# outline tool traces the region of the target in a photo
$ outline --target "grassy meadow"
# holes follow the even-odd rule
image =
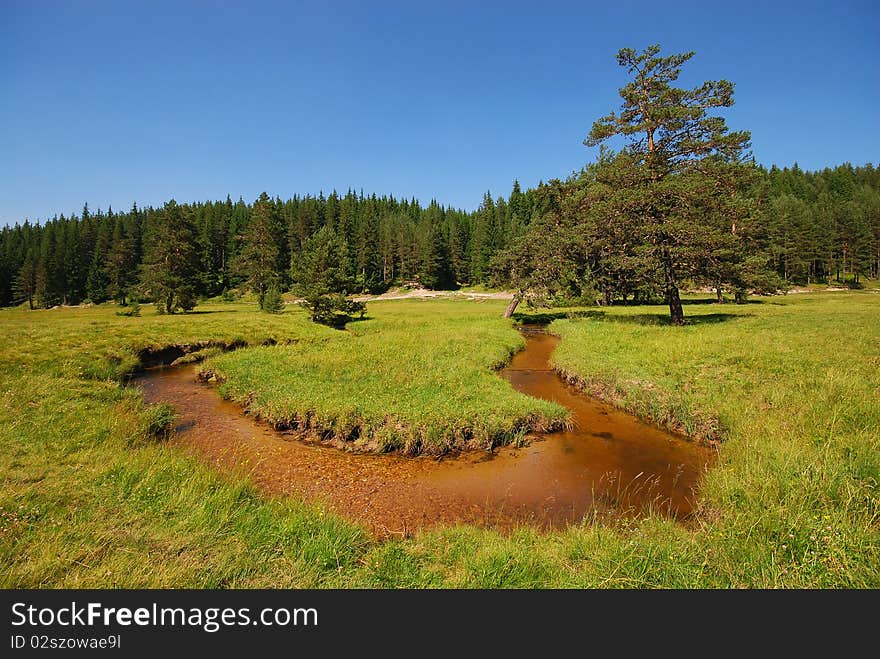
[[[453,450],[483,448],[509,443],[529,431],[562,427],[568,415],[563,407],[518,393],[492,372],[524,346],[523,338],[481,305],[466,301],[439,300],[373,303],[374,319],[350,323],[347,330],[319,343],[305,342],[234,351],[209,359],[201,368],[203,374],[211,373],[221,380],[220,394],[240,403],[255,415],[277,426],[314,429],[317,434],[356,450],[440,454]]]
[[[168,318],[145,306],[142,317],[120,317],[113,306],[36,311],[0,310],[0,479],[0,587],[880,587],[880,294],[868,291],[801,294],[761,299],[747,305],[687,304],[690,325],[676,329],[662,323],[663,307],[626,307],[584,310],[583,317],[556,320],[550,329],[563,338],[553,363],[570,378],[622,407],[701,437],[721,440],[718,461],[706,476],[698,518],[687,527],[660,516],[544,533],[526,527],[507,535],[471,527],[446,528],[380,543],[355,525],[296,498],[266,499],[242,476],[222,473],[153,437],[156,415],[124,381],[146,352],[170,345],[248,344],[252,347],[210,359],[204,366],[226,375],[225,394],[244,401],[269,418],[309,410],[350,431],[352,418],[372,429],[384,427],[383,408],[394,406],[411,438],[411,430],[480,417],[480,433],[509,432],[525,419],[551,419],[560,411],[520,396],[490,370],[523,344],[501,315],[506,301],[402,300],[370,303],[367,319],[340,332],[311,324],[298,308],[271,317],[244,303],[201,305],[196,313]]]

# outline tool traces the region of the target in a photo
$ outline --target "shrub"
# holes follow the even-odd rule
[[[311,311],[311,317],[314,322],[338,328],[344,326],[347,322],[351,321],[354,314],[359,314],[360,319],[364,316],[366,309],[365,303],[351,300],[341,293],[336,293],[306,297],[300,304]]]
[[[116,316],[131,317],[139,317],[141,314],[141,307],[139,303],[135,300],[126,307],[121,310],[116,312]]]
[[[260,303],[262,311],[276,314],[281,312],[284,307],[284,301],[280,292],[276,289],[272,288],[264,294]]]

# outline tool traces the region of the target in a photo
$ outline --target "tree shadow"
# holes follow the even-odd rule
[[[356,324],[365,321],[371,320],[373,318],[366,315],[353,318],[348,316],[347,319],[340,319],[340,322],[336,323],[317,323],[333,329],[343,331],[347,331],[350,325]]]
[[[235,313],[240,311],[236,309],[208,310],[198,310],[196,309],[185,312],[172,314],[175,315],[201,315],[208,314],[231,313]]]
[[[579,310],[575,311],[555,311],[516,312],[510,317],[518,324],[525,324],[546,325],[551,323],[555,320],[564,319],[579,319],[583,318],[602,319],[606,316],[604,311],[590,310]]]
[[[607,315],[604,317],[604,321],[627,324],[667,326],[672,326],[671,320],[668,316],[656,314],[636,314],[627,316]],[[685,315],[685,325],[702,325],[715,324],[741,318],[754,316],[754,314],[710,313],[709,314],[691,315]]]
[[[748,298],[745,302],[738,303],[730,297],[725,297],[725,303],[719,304],[715,296],[704,298],[690,298],[684,297],[680,299],[683,306],[717,305],[722,307],[726,305],[737,306],[741,306],[747,304],[773,304],[769,300]],[[611,306],[645,306],[658,307],[667,306],[667,301],[660,299],[651,299],[653,300],[640,302],[637,304],[625,303],[618,301]]]
[[[773,304],[770,301],[761,299],[747,299],[743,302],[736,302],[726,297],[724,304],[719,304],[717,298],[688,299],[682,299],[681,301],[683,306],[694,305],[717,305],[719,306],[732,305],[736,306],[751,305]],[[658,305],[665,305],[665,302],[658,302]]]
[[[545,325],[560,319],[584,319],[624,324],[641,325],[672,326],[669,317],[665,315],[648,313],[620,315],[608,314],[603,310],[582,310],[584,311],[532,312],[513,313],[512,317],[517,324],[524,324]],[[715,324],[739,318],[754,317],[753,313],[727,313],[720,312],[696,315],[685,315],[685,325],[702,325]]]

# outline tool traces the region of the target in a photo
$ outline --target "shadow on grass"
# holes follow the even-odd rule
[[[510,317],[518,324],[528,324],[545,325],[559,319],[574,319],[587,318],[600,320],[605,317],[605,311],[585,310],[583,311],[546,311],[516,312]]]
[[[604,321],[629,324],[670,326],[671,324],[669,317],[664,315],[650,314],[634,314],[636,315],[616,316],[605,316]],[[709,313],[711,314],[691,315],[685,315],[685,325],[692,325],[715,324],[746,317],[753,317],[753,314]]]
[[[183,313],[179,313],[171,314],[170,315],[199,315],[210,314],[231,313],[235,313],[239,311],[238,309],[227,309],[205,310],[201,310],[195,309]],[[170,314],[156,314],[159,315],[168,315]],[[253,309],[258,310],[256,306]]]
[[[350,325],[356,324],[365,321],[371,320],[372,317],[365,315],[361,317],[353,318],[348,317],[337,323],[320,323],[332,329],[343,331],[347,331]]]
[[[767,299],[756,299],[750,298],[738,303],[728,298],[725,299],[725,303],[721,304],[718,303],[716,298],[707,298],[705,299],[694,299],[690,300],[686,299],[682,299],[683,306],[694,305],[718,305],[719,307],[730,306],[758,305],[771,304],[779,304]],[[658,302],[657,306],[665,306],[666,302]]]
[[[533,312],[514,313],[512,317],[517,324],[530,324],[545,325],[559,319],[585,319],[635,325],[671,325],[669,317],[661,314],[649,314],[609,315],[603,310],[589,310],[585,311]],[[707,314],[685,316],[685,325],[693,325],[714,324],[736,319],[755,316],[750,313],[711,313]]]

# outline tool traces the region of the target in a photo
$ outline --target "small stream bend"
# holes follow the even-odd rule
[[[714,451],[661,430],[586,395],[563,381],[552,369],[549,357],[560,340],[538,328],[523,328],[527,346],[499,373],[519,392],[559,403],[572,411],[572,430],[537,436],[526,448],[497,448],[493,454],[471,453],[440,459],[360,454],[296,440],[242,413],[240,406],[220,398],[211,386],[197,382],[195,365],[149,370],[135,381],[149,403],[168,402],[176,407],[180,420],[172,442],[223,470],[245,473],[259,488],[271,495],[297,495],[322,502],[339,514],[362,523],[378,536],[405,535],[423,528],[463,523],[507,529],[526,524],[547,528],[579,523],[591,515],[616,517],[644,514],[650,509],[681,519],[690,516],[699,484]]]

